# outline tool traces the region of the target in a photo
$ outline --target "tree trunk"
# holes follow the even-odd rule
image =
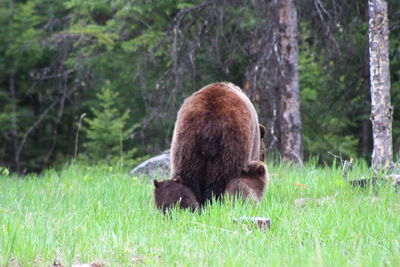
[[[385,0],[369,0],[369,41],[370,65],[371,115],[373,135],[373,142],[372,165],[375,170],[381,170],[391,166],[393,158],[392,153],[392,109],[390,97],[389,55],[388,57],[389,44],[388,39],[389,34],[387,14],[387,4]]]
[[[278,15],[278,43],[279,47],[278,52],[279,65],[278,82],[278,105],[280,136],[280,146],[284,161],[292,161],[298,163],[302,163],[303,157],[303,151],[301,135],[302,125],[300,111],[300,100],[298,74],[298,25],[296,8],[293,0],[279,0],[277,9]]]

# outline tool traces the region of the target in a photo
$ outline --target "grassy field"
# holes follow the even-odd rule
[[[355,190],[343,181],[341,167],[317,167],[310,163],[304,167],[270,166],[271,181],[263,202],[259,205],[230,201],[209,205],[199,214],[186,211],[174,210],[170,216],[164,216],[155,209],[152,196],[153,187],[150,179],[130,178],[125,171],[106,166],[94,167],[74,164],[59,171],[49,170],[40,176],[29,176],[24,179],[0,175],[0,266],[51,266],[56,258],[66,267],[75,263],[97,262],[109,266],[128,266],[134,264],[172,266],[379,266],[387,265],[400,266],[400,197],[390,185],[381,185],[377,189]],[[260,216],[272,218],[272,226],[265,233],[250,224],[236,223],[234,219],[242,216]],[[349,174],[350,178],[361,178],[369,175],[368,167],[359,163]],[[294,204],[298,198],[308,198],[300,205]]]

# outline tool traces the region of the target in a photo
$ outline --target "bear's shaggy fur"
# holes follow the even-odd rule
[[[170,208],[175,205],[179,205],[183,209],[189,208],[194,212],[199,206],[195,196],[192,192],[188,187],[181,184],[178,179],[173,179],[169,180],[160,181],[154,180],[155,192],[154,190],[155,200],[157,208],[162,209],[164,213]]]
[[[214,83],[201,89],[185,100],[178,113],[172,140],[171,153],[171,166],[172,178],[180,177],[180,182],[193,192],[199,204],[202,205],[214,196],[218,198],[225,192],[227,185],[231,179],[240,175],[242,168],[248,165],[250,161],[259,160],[263,156],[259,122],[255,108],[240,88],[230,83]],[[168,206],[169,202],[163,205]],[[261,131],[265,133],[265,128]]]
[[[249,199],[259,202],[263,199],[264,191],[268,183],[268,172],[266,167],[264,163],[260,161],[252,161],[247,167],[243,168],[241,176],[232,180],[227,186],[226,193],[233,195],[235,197],[242,196],[244,200]]]

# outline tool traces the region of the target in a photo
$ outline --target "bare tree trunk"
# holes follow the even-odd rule
[[[388,40],[389,34],[387,14],[387,4],[385,0],[369,0],[369,45],[370,61],[371,105],[371,115],[373,135],[373,144],[372,165],[375,170],[381,170],[391,166],[393,158],[392,147],[392,109],[390,97],[389,55],[388,57],[389,44]]]
[[[278,15],[278,52],[279,68],[280,72],[278,75],[278,91],[279,103],[278,114],[280,131],[280,144],[284,161],[292,161],[298,163],[302,163],[303,157],[303,151],[301,135],[302,127],[300,108],[300,100],[298,74],[298,25],[296,8],[293,0],[279,0],[277,9]]]

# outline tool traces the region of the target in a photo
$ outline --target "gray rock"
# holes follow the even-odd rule
[[[133,176],[149,176],[153,177],[155,176],[163,178],[164,177],[166,178],[170,176],[170,150],[166,150],[161,154],[157,156],[151,158],[143,162],[136,167],[130,171],[130,175]]]

